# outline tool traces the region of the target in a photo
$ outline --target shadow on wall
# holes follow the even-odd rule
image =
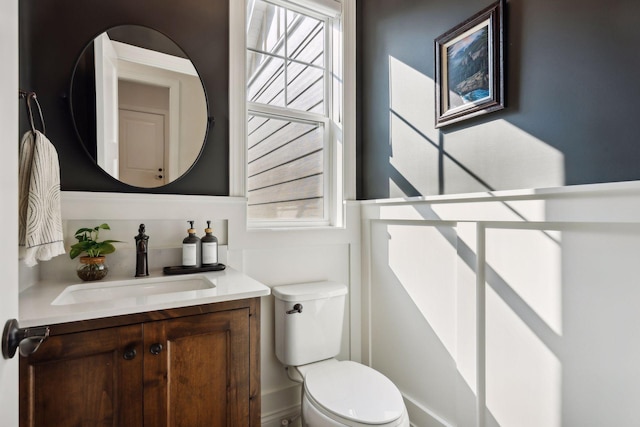
[[[564,186],[564,158],[562,153],[542,141],[501,119],[462,129],[458,128],[455,133],[447,133],[434,128],[434,80],[392,56],[389,56],[389,197],[405,197],[477,192],[514,189]]]
[[[477,391],[475,363],[465,363],[464,358],[474,361],[473,339],[466,343],[460,340],[457,316],[458,294],[456,287],[451,285],[456,279],[456,231],[451,225],[429,227],[399,222],[388,224],[378,222],[372,225],[372,237],[376,244],[372,246],[372,259],[388,259],[388,263],[375,263],[372,267],[371,309],[374,314],[371,326],[373,331],[371,344],[372,366],[389,376],[399,386],[407,403],[413,426],[475,426],[475,412]],[[473,318],[475,312],[470,310],[469,315]]]
[[[417,224],[404,222],[382,223],[372,225],[373,259],[388,259],[386,263],[374,263],[372,270],[372,302],[374,338],[372,342],[373,366],[388,374],[399,384],[405,396],[441,425],[472,425],[478,405],[483,408],[481,415],[489,426],[561,426],[562,391],[561,338],[562,332],[561,249],[558,241],[540,230],[493,230],[488,233],[486,251],[486,287],[480,292],[475,287],[476,263],[475,252],[458,233],[454,225]],[[537,255],[536,262],[531,263],[531,252]],[[407,332],[397,335],[397,329]]]
[[[475,203],[473,216],[489,215],[505,221],[483,224],[441,221],[455,216],[448,209],[466,210],[466,206],[414,204],[415,220],[378,220],[371,223],[371,313],[371,364],[394,380],[414,409],[412,419],[423,417],[426,421],[415,425],[476,425],[476,416],[484,420],[485,427],[554,427],[580,425],[632,425],[634,399],[640,392],[635,366],[640,353],[640,341],[630,338],[629,326],[639,322],[636,303],[640,295],[637,285],[640,229],[637,224],[552,224],[539,222],[539,206],[533,210],[516,209],[502,202]],[[532,218],[531,222],[515,222],[513,217]]]
[[[431,424],[432,420],[425,425],[450,425],[443,420],[455,421],[456,415],[456,389],[458,384],[466,384],[466,393],[473,396],[475,388],[474,380],[466,381],[456,367],[456,349],[455,288],[449,285],[455,278],[455,247],[449,244],[447,237],[455,239],[455,231],[450,227],[423,227],[397,223],[389,224],[374,222],[371,228],[372,243],[371,250],[372,260],[380,260],[371,264],[371,331],[371,365],[387,375],[398,385],[406,398],[440,424]],[[435,265],[431,261],[439,251],[443,255],[436,259],[443,261]],[[415,425],[422,425],[415,417],[415,410],[409,417]]]

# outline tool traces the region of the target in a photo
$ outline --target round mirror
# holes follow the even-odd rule
[[[207,102],[202,82],[193,64],[179,47],[166,36],[149,28],[132,25],[125,25],[110,29],[96,37],[82,52],[73,73],[70,92],[72,116],[77,133],[85,148],[96,164],[114,178],[132,186],[148,188],[163,186],[185,174],[193,165],[201,153],[206,137],[208,125]]]

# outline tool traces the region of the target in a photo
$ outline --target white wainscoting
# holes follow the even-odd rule
[[[634,425],[637,402],[640,397],[640,336],[637,329],[640,319],[640,185],[635,182],[532,191],[363,202],[363,307],[362,359],[391,378],[402,389],[413,426],[509,427]]]
[[[63,215],[69,229],[88,221],[104,221],[120,229],[115,235],[133,239],[137,222],[150,222],[152,238],[166,251],[182,233],[187,219],[214,220],[228,246],[227,263],[270,286],[317,280],[338,280],[349,284],[348,320],[341,357],[365,362],[389,376],[402,390],[414,427],[451,426],[471,427],[632,425],[640,390],[637,363],[640,358],[640,311],[636,307],[640,292],[640,183],[624,183],[543,190],[396,200],[349,202],[346,206],[347,227],[292,230],[247,230],[244,198],[63,193]],[[263,424],[268,427],[296,414],[301,388],[289,380],[273,353],[273,298],[265,297],[262,306],[262,372]],[[21,269],[21,279],[31,276]]]
[[[344,228],[265,229],[251,230],[246,227],[246,199],[239,197],[222,197],[134,194],[62,192],[62,213],[65,230],[65,243],[74,243],[73,233],[77,228],[108,222],[112,229],[107,236],[123,241],[113,259],[112,268],[129,270],[135,255],[134,238],[140,223],[145,223],[149,241],[149,263],[155,269],[179,256],[182,239],[186,236],[187,220],[194,220],[201,235],[207,219],[213,221],[214,233],[225,246],[226,263],[269,286],[327,280],[339,281],[349,286],[348,306],[341,353],[338,358],[360,360],[361,303],[360,282],[361,265],[360,254],[360,203],[348,203],[345,208],[346,224]],[[261,357],[262,421],[265,426],[279,426],[282,418],[291,419],[299,412],[300,386],[288,379],[284,368],[275,358],[274,341],[273,296],[262,298],[261,311]],[[64,255],[32,269],[22,266],[20,272],[21,290],[27,287],[43,275],[73,275],[74,262]]]

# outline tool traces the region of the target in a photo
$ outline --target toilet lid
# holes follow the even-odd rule
[[[364,365],[349,360],[337,363],[318,367],[309,371],[305,377],[305,388],[307,393],[319,404],[328,411],[348,420],[371,424],[382,424],[390,422],[400,417],[404,411],[404,405],[401,394],[395,385],[384,375]]]

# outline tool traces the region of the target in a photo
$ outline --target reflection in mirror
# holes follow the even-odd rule
[[[197,159],[203,147],[207,130],[207,103],[202,83],[192,63],[175,43],[157,31],[138,26],[127,25],[113,28],[99,35],[85,48],[76,65],[71,82],[71,104],[74,123],[79,137],[95,163],[113,177],[129,185],[148,188],[166,185],[186,173]]]

